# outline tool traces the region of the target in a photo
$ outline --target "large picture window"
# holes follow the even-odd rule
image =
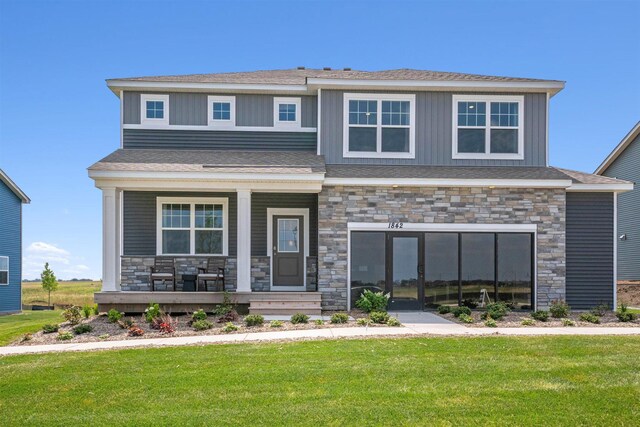
[[[8,285],[9,283],[9,257],[4,256],[0,256],[0,285]]]
[[[415,95],[344,94],[344,120],[343,153],[345,157],[364,157],[415,158]]]
[[[158,198],[158,221],[157,246],[159,255],[227,255],[227,199],[205,198],[182,199],[178,198]]]
[[[453,95],[453,159],[523,159],[523,96],[497,96]]]
[[[353,232],[351,235],[351,272],[350,276],[351,292],[351,302],[352,308],[364,290],[370,290],[374,292],[385,291],[385,267],[386,253],[385,249],[386,235],[384,232]]]

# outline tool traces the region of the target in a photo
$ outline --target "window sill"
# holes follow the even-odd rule
[[[457,160],[461,159],[478,160],[524,160],[524,154],[493,154],[471,153],[456,153],[452,155],[452,159]]]
[[[344,158],[371,158],[394,159],[415,159],[415,153],[389,153],[367,152],[347,152],[342,154]]]

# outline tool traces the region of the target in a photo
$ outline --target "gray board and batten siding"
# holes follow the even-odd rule
[[[614,217],[614,197],[612,193],[567,192],[566,219],[566,301],[573,309],[588,309],[600,304],[606,304],[613,309],[614,255],[613,245]]]
[[[627,180],[635,183],[634,190],[619,194],[617,202],[618,206],[617,211],[618,217],[617,232],[618,236],[625,235],[625,240],[618,240],[618,265],[617,276],[618,280],[640,280],[640,157],[640,135],[638,135],[601,175],[609,177]]]
[[[208,126],[208,113],[207,96],[216,94],[198,93],[169,93],[169,125]],[[235,98],[236,106],[236,126],[263,127],[274,127],[274,95],[246,94],[236,94]],[[141,92],[124,92],[123,99],[123,124],[141,124]],[[291,96],[295,98],[301,98],[301,127],[306,128],[315,128],[317,124],[317,96]],[[229,96],[229,94],[221,94],[221,96]]]
[[[415,159],[343,158],[343,93],[354,93],[360,91],[321,90],[321,154],[325,155],[326,164],[350,163],[355,164],[407,164],[440,165],[493,166],[546,166],[546,94],[524,94],[524,160],[492,160],[452,159],[452,92],[423,91],[415,92],[416,96],[416,131],[415,135],[416,153]],[[399,93],[391,91],[374,91],[366,93]],[[500,93],[504,95],[515,95],[512,93]]]

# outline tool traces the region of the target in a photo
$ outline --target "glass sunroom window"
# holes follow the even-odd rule
[[[161,203],[161,254],[166,255],[188,254],[195,255],[220,255],[224,253],[225,243],[225,207],[223,203],[200,203],[195,201],[191,203]]]

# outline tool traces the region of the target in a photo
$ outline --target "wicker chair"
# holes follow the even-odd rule
[[[156,257],[154,261],[154,265],[151,269],[150,278],[150,283],[151,291],[155,291],[155,281],[162,281],[163,286],[170,281],[174,292],[176,289],[176,271],[174,258],[170,257]]]
[[[206,268],[198,267],[197,286],[195,287],[199,287],[200,281],[204,282],[205,291],[208,291],[208,282],[214,282],[214,286],[217,288],[220,283],[222,286],[222,291],[225,291],[225,279],[226,257],[211,257],[207,259],[207,264]]]

